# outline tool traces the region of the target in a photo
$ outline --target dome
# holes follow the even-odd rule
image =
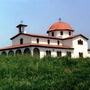
[[[57,23],[52,24],[47,32],[56,31],[74,31],[71,26],[67,23],[59,21],[60,22],[55,22]]]

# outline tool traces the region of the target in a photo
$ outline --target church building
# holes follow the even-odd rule
[[[31,34],[25,33],[25,27],[27,27],[27,25],[22,24],[22,23],[16,26],[18,29],[18,33],[14,36],[10,38],[12,42],[12,45],[10,46],[8,46],[4,48],[0,48],[0,55],[11,55],[24,54],[22,55],[26,54],[42,58],[42,57],[47,56],[57,57],[66,56],[74,58],[85,57],[90,57],[90,49],[88,47],[88,38],[85,36],[81,34],[75,35],[74,34],[74,30],[68,23],[61,21],[57,21],[59,22],[56,22],[50,26],[48,30],[46,35]]]

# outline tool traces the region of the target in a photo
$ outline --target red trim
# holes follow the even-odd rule
[[[34,37],[39,37],[44,38],[53,39],[64,40],[61,38],[55,37],[44,35],[39,35],[31,34],[27,34],[21,33],[23,34],[18,34],[11,38],[10,39],[12,40],[18,36],[21,35],[29,36]]]
[[[90,40],[88,38],[81,34],[73,36],[66,38],[63,39],[63,40],[75,38],[79,36],[80,36],[86,39],[86,40]]]
[[[81,34],[73,36],[66,38],[61,39],[63,38],[61,38],[48,36],[44,35],[39,35],[31,34],[27,34],[21,33],[23,34],[18,34],[11,38],[11,40],[12,40],[18,36],[21,35],[29,36],[34,37],[38,37],[51,39],[62,40],[71,39],[76,37],[81,36],[87,40],[88,40],[88,38]]]
[[[14,49],[27,47],[38,47],[51,48],[64,49],[69,49],[73,50],[75,48],[71,48],[67,46],[63,46],[53,45],[47,45],[43,44],[45,45],[41,44],[24,44],[22,45],[17,45],[9,46],[5,48],[0,49],[0,51],[5,50]]]

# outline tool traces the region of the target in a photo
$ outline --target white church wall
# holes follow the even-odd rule
[[[57,45],[57,41],[59,40],[54,39],[42,38],[38,38],[39,40],[39,44],[46,44],[47,45],[48,44],[47,40],[50,40],[50,45]],[[37,40],[36,42],[37,38],[36,37],[32,37],[31,40],[32,45],[33,44],[37,44]],[[60,40],[60,45],[62,45],[62,41],[60,39],[59,42]]]
[[[82,53],[83,53],[83,57],[88,57],[88,50],[87,52],[88,48],[88,44],[87,40],[80,36],[75,38],[74,38],[72,42],[74,50],[74,52],[72,56],[76,58],[77,57],[79,57],[79,52]],[[79,45],[78,43],[78,39],[79,41],[81,39],[83,41],[83,45]]]
[[[31,43],[31,37],[30,36],[20,35],[19,36],[12,40],[12,45],[16,45],[20,44],[20,39],[23,38],[23,44],[26,44]]]
[[[63,35],[62,36],[60,32],[62,31],[54,31],[54,36],[56,37],[65,38],[70,37],[69,32],[70,31],[63,31]],[[52,32],[48,32],[50,33],[48,35],[52,36]],[[71,32],[71,35],[73,35],[73,32]]]

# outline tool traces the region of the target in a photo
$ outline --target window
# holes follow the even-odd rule
[[[57,57],[61,57],[62,55],[61,51],[57,51]]]
[[[52,32],[52,36],[54,36],[54,32]]]
[[[51,51],[46,50],[48,51],[46,51],[46,56],[51,56]]]
[[[49,43],[47,44],[50,44],[50,40],[46,41]]]
[[[78,44],[81,45],[83,45],[83,41],[80,39],[79,41],[78,39]]]
[[[71,32],[69,30],[69,35],[71,35]]]
[[[67,56],[70,57],[71,57],[71,52],[67,52]]]
[[[81,52],[79,52],[79,57],[82,58],[83,58],[83,53]]]
[[[23,44],[23,38],[20,39],[20,44]]]
[[[60,34],[63,35],[63,31],[61,31]]]
[[[57,45],[59,45],[59,43],[61,42],[57,41]]]
[[[39,43],[39,39],[37,39],[37,43]]]

